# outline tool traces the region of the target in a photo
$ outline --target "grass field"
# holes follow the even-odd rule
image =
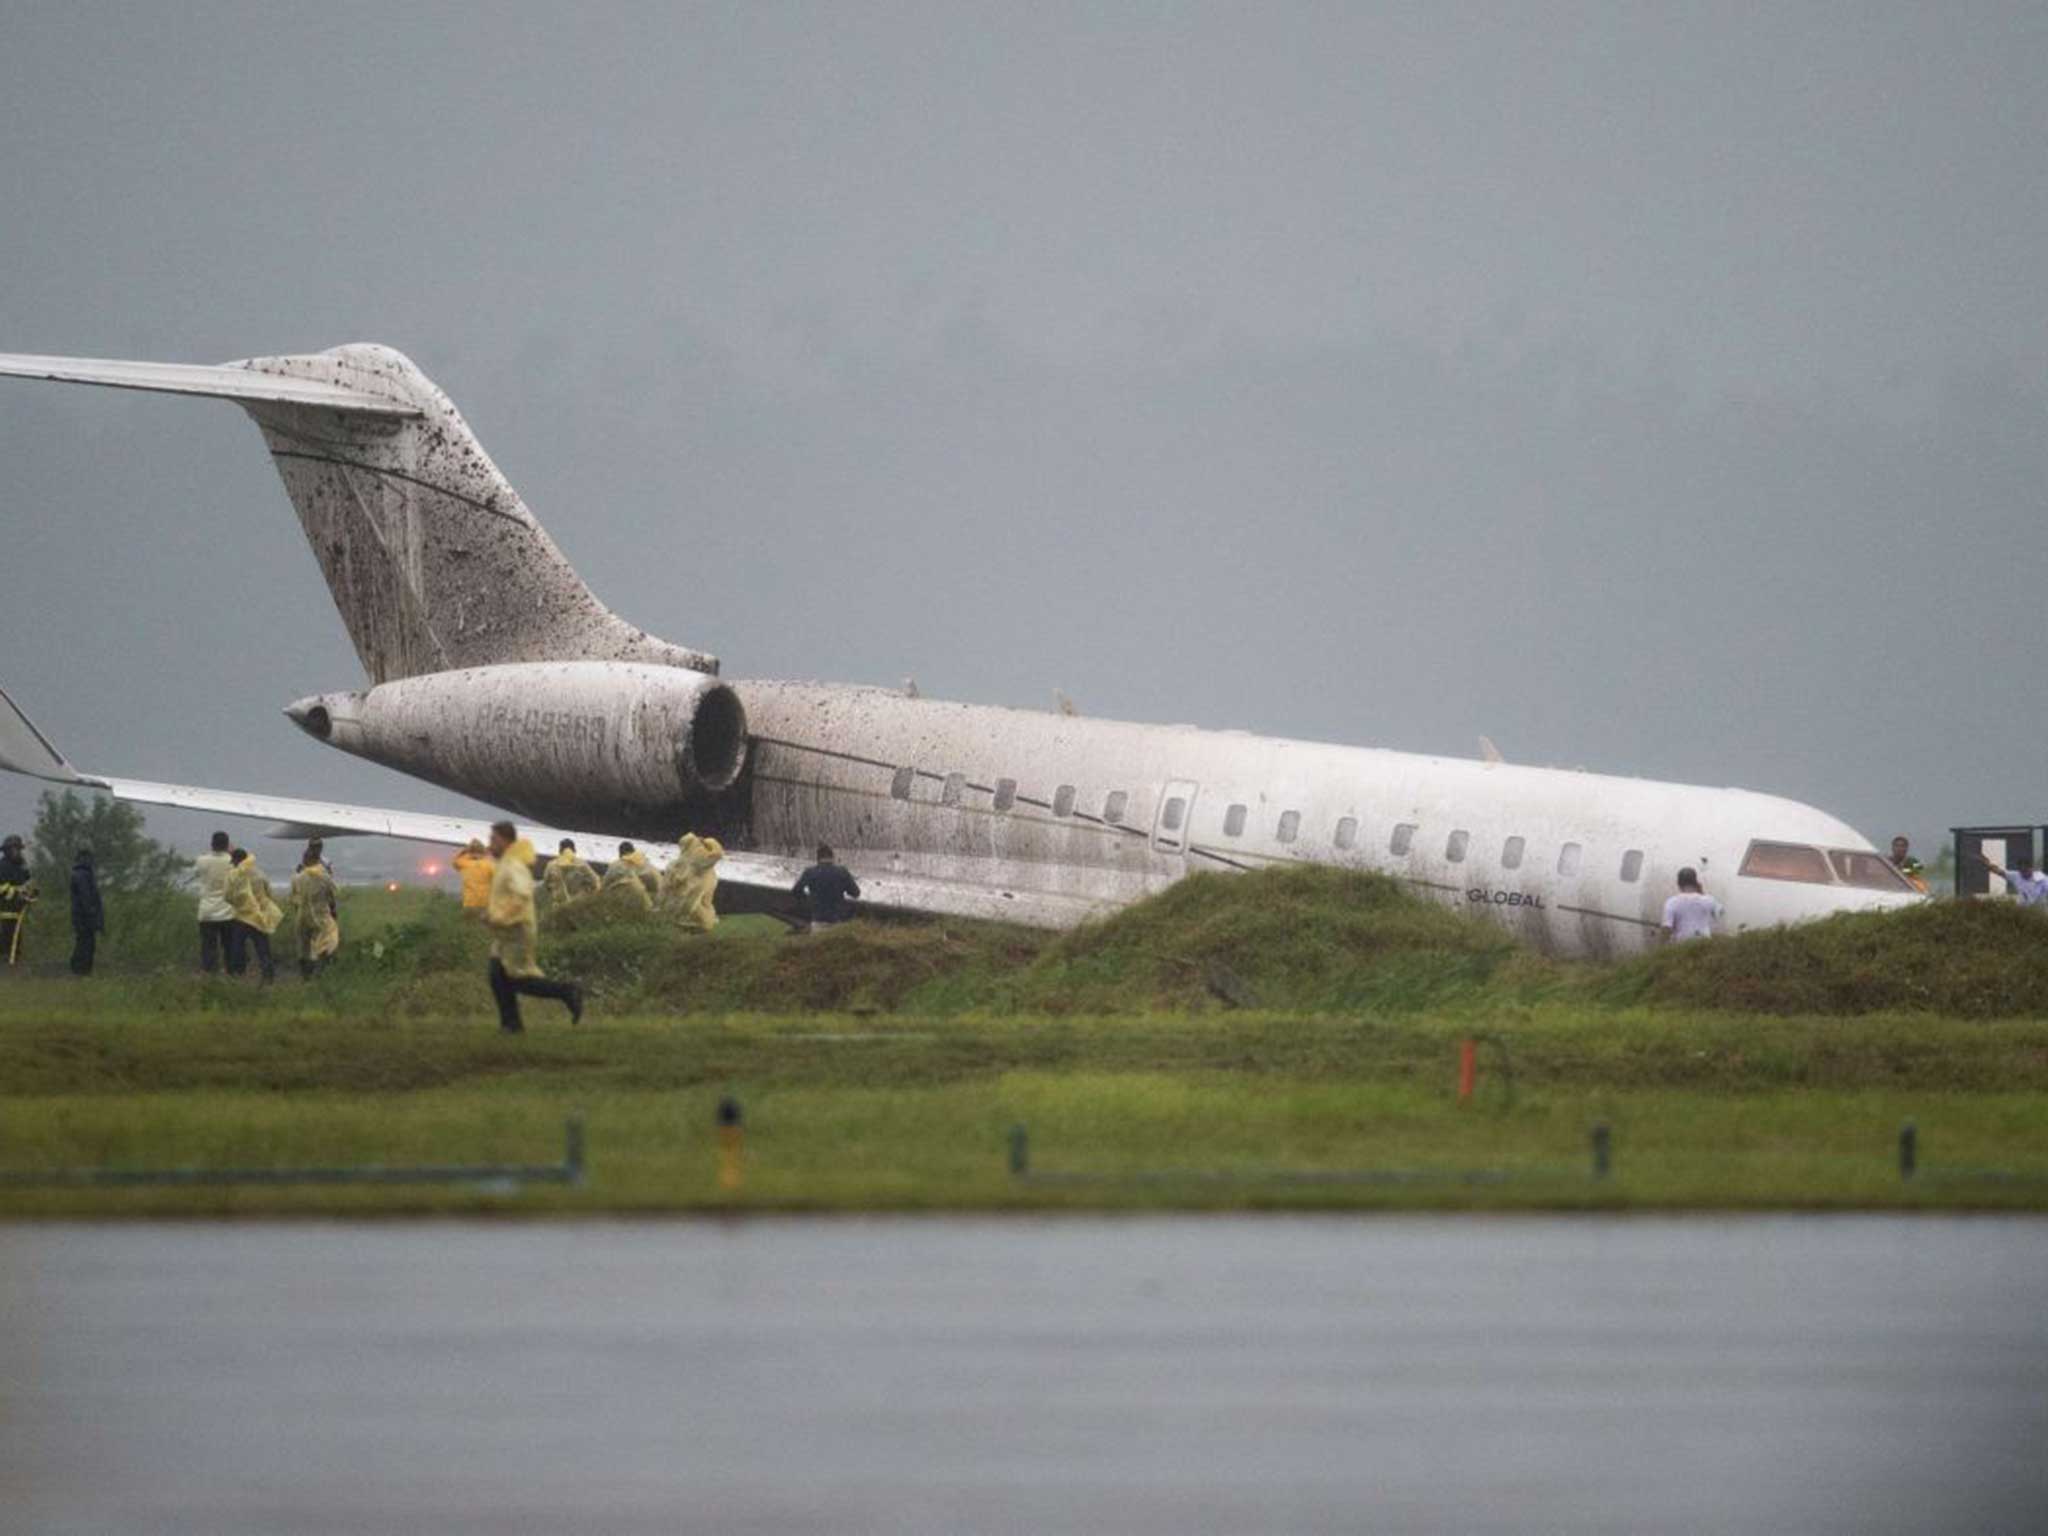
[[[728,922],[713,939],[682,938],[653,925],[586,929],[550,941],[549,967],[591,986],[593,1011],[574,1031],[552,1005],[531,1006],[526,1037],[498,1036],[481,981],[481,936],[440,897],[350,892],[344,961],[312,987],[288,979],[269,989],[187,975],[183,910],[116,912],[108,973],[83,984],[54,973],[47,946],[31,957],[41,972],[0,985],[0,1170],[555,1161],[568,1115],[587,1125],[589,1174],[581,1188],[0,1189],[0,1213],[24,1215],[1100,1208],[2040,1208],[2048,1205],[2048,1020],[2023,1008],[2048,956],[2048,925],[2007,909],[1949,907],[1724,941],[1617,967],[1555,966],[1369,878],[1295,870],[1246,879],[1193,881],[1113,922],[1065,938],[972,924],[860,924],[820,938],[786,938],[773,923]],[[713,1108],[730,1094],[746,1111],[744,1179],[721,1188]],[[1477,1095],[1456,1100],[1458,1041],[1484,1036]],[[1900,1179],[1895,1142],[1908,1117],[1919,1128],[1920,1176]],[[1612,1173],[1592,1178],[1587,1137],[1595,1122],[1612,1127]],[[1027,1126],[1031,1177],[1011,1174],[1008,1137]],[[1959,1177],[1970,1169],[2039,1177]]]

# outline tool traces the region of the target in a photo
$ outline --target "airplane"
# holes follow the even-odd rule
[[[917,688],[722,678],[716,655],[655,637],[611,612],[582,581],[441,391],[402,353],[357,343],[321,352],[200,365],[0,354],[0,375],[232,400],[255,419],[367,675],[364,685],[301,697],[284,711],[311,739],[504,809],[544,849],[566,834],[600,864],[631,838],[666,858],[684,829],[721,839],[720,910],[787,911],[790,888],[817,843],[836,848],[875,909],[1069,927],[1161,890],[1193,870],[1242,871],[1306,861],[1377,871],[1563,957],[1626,955],[1660,941],[1662,904],[1685,865],[1725,904],[1727,930],[1758,928],[1924,899],[1861,834],[1821,809],[1767,794],[1510,764],[1486,741],[1479,761],[1088,717],[1063,696],[1048,713],[924,698]],[[84,774],[0,693],[0,768],[141,803],[276,821],[276,835],[366,834],[458,844],[488,831],[486,821]]]

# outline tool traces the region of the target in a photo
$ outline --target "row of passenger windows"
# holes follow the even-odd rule
[[[1583,860],[1583,845],[1568,841],[1559,848],[1555,871],[1564,878],[1579,875]],[[1160,827],[1167,832],[1180,832],[1186,815],[1186,800],[1178,796],[1169,798],[1160,809]],[[1401,822],[1392,829],[1388,846],[1391,856],[1410,856],[1419,826]],[[1521,869],[1527,850],[1526,838],[1516,834],[1504,840],[1499,861],[1502,870]],[[1334,847],[1348,852],[1358,845],[1359,819],[1349,815],[1339,818],[1333,832]],[[1443,858],[1450,863],[1465,863],[1470,851],[1470,831],[1456,828],[1447,837]],[[1235,802],[1227,807],[1223,823],[1224,836],[1234,839],[1244,836],[1249,816],[1249,806]],[[1275,830],[1275,839],[1282,844],[1294,844],[1301,834],[1301,812],[1292,809],[1281,812]],[[1074,814],[1078,791],[1072,784],[1057,786],[1050,805],[1054,817],[1067,818]],[[1122,824],[1128,809],[1128,792],[1112,791],[1105,799],[1101,820],[1112,825]],[[992,799],[995,812],[1012,811],[1019,795],[1015,779],[997,779]],[[957,772],[946,775],[941,783],[940,804],[958,806],[966,786],[965,775]],[[1645,854],[1633,848],[1624,852],[1619,871],[1622,882],[1633,883],[1640,879]],[[893,799],[909,800],[917,771],[911,766],[897,768],[890,788]]]
[[[1389,837],[1388,852],[1397,858],[1411,855],[1420,827],[1410,822],[1395,825]],[[1471,850],[1471,833],[1466,829],[1451,830],[1445,842],[1444,859],[1452,864],[1466,862]],[[1506,838],[1500,851],[1500,867],[1505,870],[1521,869],[1527,852],[1527,839],[1517,834]],[[1583,862],[1583,845],[1569,841],[1560,847],[1556,866],[1559,876],[1579,875]],[[1359,822],[1355,816],[1340,817],[1334,829],[1332,843],[1340,852],[1354,849],[1358,843]],[[1275,839],[1284,845],[1296,842],[1300,834],[1301,813],[1294,810],[1283,811],[1275,828]],[[1249,812],[1244,804],[1231,804],[1226,810],[1223,826],[1225,837],[1236,838],[1244,834]],[[1623,854],[1619,872],[1622,882],[1635,883],[1641,876],[1645,854],[1632,848]]]
[[[992,796],[992,808],[998,812],[1010,812],[1018,801],[1018,783],[1010,777],[996,780]],[[956,772],[945,775],[940,784],[939,803],[944,806],[959,806],[967,786],[965,774]],[[1078,792],[1076,786],[1064,784],[1056,788],[1050,805],[1055,817],[1067,818],[1075,813]],[[1105,800],[1101,819],[1110,824],[1120,824],[1126,815],[1129,799],[1127,791],[1110,792]],[[910,800],[918,770],[907,765],[896,769],[891,784],[891,797],[900,800]],[[1177,828],[1186,803],[1177,799],[1168,802],[1165,808],[1166,824],[1169,830]]]

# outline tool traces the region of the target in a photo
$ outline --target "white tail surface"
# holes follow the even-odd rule
[[[717,673],[717,657],[657,639],[613,614],[590,591],[482,448],[446,395],[400,352],[360,343],[316,354],[258,358],[219,367],[0,354],[0,374],[233,399],[256,419],[353,643],[372,682],[478,665],[541,661],[628,660]]]

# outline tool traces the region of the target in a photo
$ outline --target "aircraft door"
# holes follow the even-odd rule
[[[1156,851],[1185,854],[1198,786],[1193,781],[1168,781],[1163,788],[1155,817],[1152,841]]]

